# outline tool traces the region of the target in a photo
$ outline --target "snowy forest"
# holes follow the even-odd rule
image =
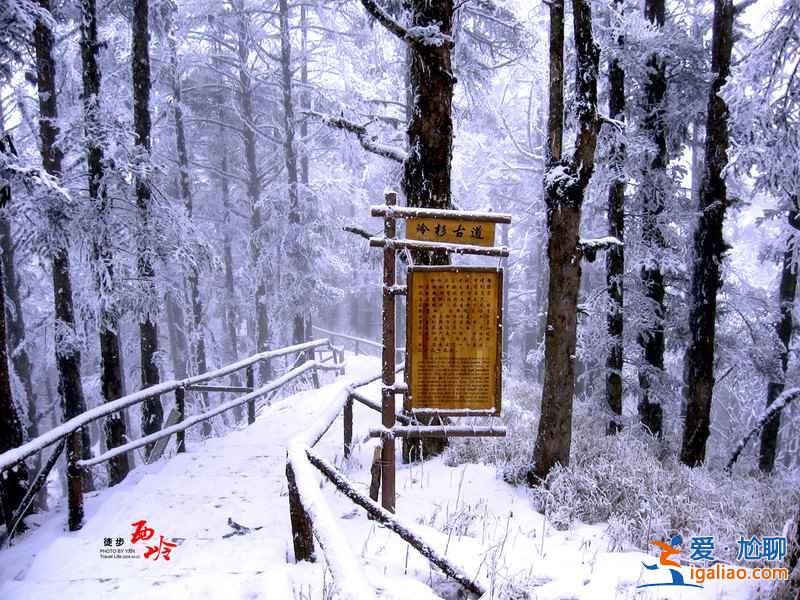
[[[308,599],[349,598],[800,598],[800,342],[795,307],[800,246],[800,0],[0,0],[0,598],[173,597]],[[385,224],[369,214],[393,190],[401,207],[511,214],[511,224],[497,226],[497,243],[509,256],[470,258],[438,250],[398,250],[397,284],[406,284],[406,266],[477,264],[502,268],[502,412],[499,417],[417,418],[398,409],[398,424],[506,429],[492,437],[432,436],[397,440],[397,507],[377,506],[382,443],[369,428],[381,425],[382,311],[387,296],[381,250],[370,246]],[[102,561],[104,540],[139,549],[129,529],[143,518],[160,531],[164,561]],[[406,346],[406,298],[397,293],[397,348]],[[681,546],[680,565],[658,556],[653,545]],[[737,579],[711,576],[715,563],[747,572]],[[358,398],[355,381],[372,384],[372,401]]]

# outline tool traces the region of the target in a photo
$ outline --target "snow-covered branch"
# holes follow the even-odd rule
[[[624,243],[617,238],[612,236],[606,236],[606,237],[591,239],[581,239],[579,242],[579,248],[582,255],[587,261],[592,262],[595,260],[598,251],[608,250],[614,247],[623,247]]]
[[[726,467],[726,471],[730,472],[738,459],[741,453],[745,448],[750,440],[775,416],[781,412],[787,405],[800,396],[800,388],[792,388],[782,393],[770,404],[751,430],[740,441],[734,450]]]
[[[303,111],[305,115],[318,119],[328,126],[334,128],[340,129],[356,135],[360,143],[365,150],[391,160],[401,163],[405,161],[407,155],[403,150],[378,143],[369,133],[366,126],[359,125],[342,117],[338,117],[327,115],[314,111]]]
[[[412,46],[432,46],[439,47],[446,44],[454,44],[451,36],[443,33],[438,24],[406,28],[398,22],[373,0],[361,0],[362,4],[370,15],[374,18],[390,32],[400,39]]]

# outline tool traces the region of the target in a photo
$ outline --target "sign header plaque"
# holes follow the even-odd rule
[[[456,244],[465,244],[481,246],[493,246],[495,235],[495,223],[491,222],[435,217],[437,218],[409,218],[406,222],[406,238],[412,240]]]

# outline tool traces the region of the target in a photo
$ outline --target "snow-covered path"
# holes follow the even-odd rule
[[[86,524],[80,532],[68,533],[63,506],[51,511],[37,529],[25,535],[17,545],[0,552],[0,600],[83,599],[122,597],[168,599],[330,600],[333,586],[324,562],[293,564],[285,473],[286,441],[312,423],[332,398],[336,384],[298,393],[263,409],[255,424],[220,437],[189,444],[187,452],[135,470],[120,486],[87,496]],[[497,591],[488,598],[516,598],[535,589],[535,598],[747,598],[752,587],[708,585],[705,590],[638,591],[635,586],[648,579],[641,564],[653,558],[638,551],[613,552],[603,524],[555,531],[531,505],[524,488],[511,487],[498,479],[492,466],[469,464],[449,468],[440,458],[418,464],[397,466],[397,511],[426,535],[426,540],[472,576],[477,574]],[[448,581],[396,535],[366,519],[362,511],[322,482],[325,497],[378,599],[460,598],[458,585]],[[342,465],[342,419],[337,420],[319,444],[318,451],[338,465],[361,489],[367,490],[372,442],[355,448],[351,461]],[[167,561],[142,558],[144,547],[158,541],[160,535],[180,542]],[[347,378],[355,380],[378,372],[379,360],[361,357],[348,361]],[[354,407],[355,441],[380,420],[377,414],[356,403]],[[101,557],[106,539],[123,538],[122,550],[135,549],[136,559]],[[156,531],[152,540],[131,545],[132,523],[143,519]],[[245,535],[233,535],[227,519],[253,529]],[[377,399],[378,382],[362,391]]]
[[[64,532],[65,517],[63,509],[54,511],[37,531],[4,553],[0,565],[0,599],[131,597],[144,598],[285,598],[302,597],[300,590],[322,571],[309,565],[292,565],[292,569],[278,568],[290,559],[288,507],[284,469],[286,440],[308,424],[323,406],[326,388],[304,391],[264,409],[254,425],[202,443],[189,444],[188,452],[135,470],[120,486],[87,496],[86,522],[81,532]],[[124,548],[136,548],[140,556],[143,546],[155,542],[160,535],[184,540],[171,552],[171,561],[99,557],[106,538],[125,538]],[[142,519],[157,532],[152,540],[131,546],[132,523]],[[363,376],[377,369],[377,361],[361,361],[352,366],[347,376]],[[229,518],[246,527],[261,528],[246,534],[222,538],[233,531],[227,524]]]

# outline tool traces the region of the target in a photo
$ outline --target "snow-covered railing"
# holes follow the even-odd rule
[[[67,490],[69,530],[78,530],[83,524],[83,497],[82,482],[84,469],[105,462],[136,448],[162,442],[153,446],[148,456],[149,461],[157,459],[163,451],[170,436],[175,433],[177,452],[185,452],[184,431],[221,413],[244,404],[248,407],[248,424],[255,422],[255,400],[277,389],[308,371],[312,372],[315,387],[319,387],[318,370],[343,370],[341,363],[342,352],[331,344],[328,338],[324,338],[260,353],[211,371],[183,379],[164,382],[127,395],[84,412],[18,447],[0,454],[0,473],[58,442],[62,442],[44,466],[50,471],[66,442],[67,453]],[[108,450],[100,456],[81,459],[81,430],[88,424],[150,399],[171,392],[175,393],[175,409],[172,421],[162,430]],[[287,355],[298,354],[298,358],[312,356],[330,350],[330,357],[304,361],[302,365],[294,367],[285,374],[257,388],[254,384],[254,366]],[[248,392],[244,395],[226,402],[204,413],[186,419],[184,398],[186,391]],[[246,369],[246,387],[239,386],[201,385],[207,382],[235,373]],[[47,473],[39,472],[24,498],[33,496],[46,478]],[[24,512],[27,507],[20,506],[16,512]],[[333,364],[324,364],[333,359]]]
[[[351,341],[354,345],[354,353],[358,355],[362,345],[374,348],[380,351],[382,348],[382,343],[344,333],[330,330],[312,324],[313,329],[327,336],[333,340],[337,338],[342,340]],[[402,356],[405,352],[405,347],[398,347],[397,352]]]
[[[366,398],[355,390],[382,378],[380,374],[341,386],[335,393],[332,400],[323,413],[311,426],[290,440],[287,450],[286,472],[294,553],[296,560],[313,562],[317,559],[314,543],[315,538],[323,552],[334,579],[339,597],[355,600],[376,598],[376,591],[367,583],[355,554],[336,523],[336,518],[326,503],[311,467],[315,467],[343,494],[365,510],[370,516],[397,534],[468,591],[479,596],[485,593],[484,587],[435,550],[417,530],[415,525],[384,509],[376,500],[361,493],[337,470],[313,449],[343,411],[350,410],[350,431],[352,435],[352,401]],[[348,420],[345,416],[345,437],[347,441]],[[367,406],[379,410],[371,401]],[[345,449],[349,455],[349,447],[346,440]]]

